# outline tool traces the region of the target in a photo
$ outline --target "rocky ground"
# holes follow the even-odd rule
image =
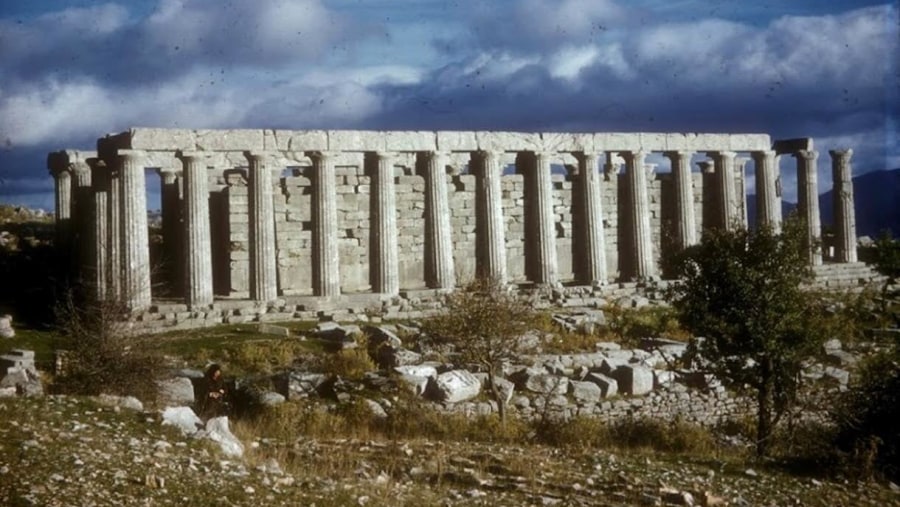
[[[744,506],[827,505],[900,505],[900,493],[883,485],[830,480],[791,475],[772,466],[752,466],[728,459],[694,458],[638,453],[617,453],[527,445],[519,446],[456,442],[410,441],[318,440],[305,438],[281,443],[266,439],[244,443],[247,451],[242,459],[227,458],[207,441],[193,440],[160,423],[158,414],[111,408],[86,398],[47,396],[43,397],[0,399],[0,505],[319,505],[609,505],[723,505]]]

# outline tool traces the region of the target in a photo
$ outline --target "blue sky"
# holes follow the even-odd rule
[[[898,48],[898,3],[858,0],[501,0],[139,0],[121,1],[0,0],[0,202],[52,208],[52,183],[45,166],[46,152],[63,148],[92,149],[97,137],[136,126],[215,128],[503,129],[508,130],[766,132],[778,138],[814,136],[820,152],[820,189],[830,187],[829,147],[853,147],[855,173],[900,167],[897,120],[900,115]]]

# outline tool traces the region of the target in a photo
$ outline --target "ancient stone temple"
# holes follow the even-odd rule
[[[781,227],[779,155],[796,157],[800,214],[809,231],[811,264],[823,263],[817,181],[817,153],[810,138],[774,142],[765,134],[601,133],[594,134],[443,131],[194,130],[137,128],[99,139],[95,151],[62,151],[49,154],[48,166],[56,181],[56,210],[60,244],[71,247],[81,277],[97,297],[119,301],[137,313],[167,303],[183,314],[207,312],[251,302],[264,309],[274,301],[299,301],[298,309],[363,297],[388,298],[407,291],[445,290],[481,274],[510,283],[552,287],[573,286],[600,287],[612,281],[658,280],[666,256],[697,242],[704,228],[734,228],[748,223],[746,164],[755,167],[756,223]],[[831,151],[834,163],[836,230],[834,262],[855,262],[856,244],[849,159],[851,151]],[[147,177],[159,176],[162,224],[148,233]],[[648,159],[664,161],[661,168]]]

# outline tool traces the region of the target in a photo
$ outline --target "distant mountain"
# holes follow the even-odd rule
[[[853,178],[855,201],[857,236],[877,237],[883,230],[891,230],[893,237],[900,237],[900,168],[896,169],[871,172]],[[825,230],[830,229],[833,222],[833,192],[829,190],[819,196],[820,214]],[[756,208],[755,195],[751,194],[748,197],[748,218],[752,228],[755,224]],[[796,203],[782,201],[783,217],[798,207]]]
[[[896,169],[877,171],[864,174],[853,178],[855,202],[857,236],[867,236],[876,237],[884,230],[891,230],[893,237],[900,237],[900,168]],[[829,191],[819,196],[820,211],[823,224],[833,224],[833,192]]]

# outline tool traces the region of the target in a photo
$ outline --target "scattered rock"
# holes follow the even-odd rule
[[[194,390],[194,386],[190,378],[183,377],[160,380],[157,384],[159,389],[158,393],[161,403],[172,406],[191,405],[195,402]]]
[[[653,370],[645,367],[630,365],[624,365],[617,368],[611,375],[617,380],[620,391],[627,394],[635,396],[645,395],[653,390],[654,382]]]
[[[477,396],[481,390],[481,382],[471,373],[465,370],[452,370],[438,375],[431,383],[429,389],[433,389],[437,399],[450,403],[455,403],[468,400]]]
[[[230,432],[228,417],[224,416],[212,418],[207,422],[205,428],[205,436],[218,444],[225,455],[233,457],[242,457],[244,450],[243,444]]]
[[[7,314],[0,316],[0,338],[15,338],[15,331],[12,325],[12,316]]]

